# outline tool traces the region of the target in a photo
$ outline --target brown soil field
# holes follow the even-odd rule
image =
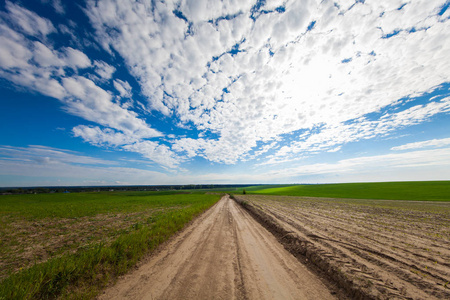
[[[300,261],[338,286],[351,298],[370,299],[450,299],[450,202],[438,202],[335,199],[280,196],[240,195],[235,199],[266,228],[277,237],[278,241]]]
[[[99,299],[111,299],[337,299],[340,291],[335,291],[291,254],[277,240],[272,234],[261,225],[241,206],[227,196],[225,196],[209,210],[195,220],[186,228],[142,262],[135,270],[119,279],[116,285],[109,287]]]
[[[13,216],[3,216],[0,220],[0,234],[1,238],[0,245],[0,280],[5,278],[9,274],[30,266],[36,263],[41,263],[52,257],[69,253],[75,253],[78,249],[91,246],[98,243],[109,244],[115,239],[118,234],[125,233],[133,230],[133,224],[144,222],[150,216],[169,209],[149,209],[137,212],[122,214],[101,214],[90,217],[68,218],[46,218],[33,221],[23,219]]]

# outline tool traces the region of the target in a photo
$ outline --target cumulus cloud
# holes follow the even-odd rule
[[[91,143],[98,145],[114,145],[126,142],[132,143],[145,138],[161,136],[160,132],[154,129],[125,106],[115,102],[111,93],[101,87],[92,80],[80,75],[79,71],[89,69],[94,72],[103,80],[108,80],[112,78],[115,68],[105,62],[96,60],[92,65],[91,60],[83,51],[69,47],[63,47],[56,49],[47,41],[48,35],[57,31],[51,22],[26,9],[7,1],[6,6],[9,14],[4,13],[0,15],[0,76],[9,80],[15,84],[58,99],[64,104],[64,110],[71,114],[106,127],[103,131],[96,127],[79,126],[74,129],[74,135],[82,138]],[[131,87],[127,82],[116,80],[114,84],[118,90],[121,97],[131,98]],[[37,39],[31,39],[26,35],[34,35]]]
[[[33,58],[34,60],[39,66],[44,67],[60,66],[63,65],[63,61],[60,60],[57,53],[56,53],[45,45],[38,41],[37,41],[33,43],[34,49],[33,54]]]
[[[127,134],[133,135],[137,138],[145,138],[158,136],[162,135],[157,131],[149,127],[144,121],[140,119],[132,112],[122,108],[111,101],[112,96],[107,92],[99,87],[92,81],[86,78],[79,76],[74,76],[69,78],[63,78],[62,83],[69,96],[66,101],[66,110],[70,113],[82,117],[87,120],[95,122],[105,126],[119,130]]]
[[[118,79],[114,80],[114,85],[115,89],[119,92],[120,96],[124,98],[131,98],[132,96],[132,89],[129,83],[125,81],[119,80],[121,79]]]
[[[44,37],[56,30],[52,23],[47,19],[41,17],[35,13],[24,8],[16,4],[6,1],[5,4],[7,10],[9,14],[6,17],[16,26],[23,30],[26,34],[31,35],[37,37]]]
[[[68,94],[72,96],[67,101],[67,105],[66,110],[72,114],[80,116],[87,120],[95,122],[124,132],[129,134],[133,134],[139,137],[152,137],[161,135],[157,131],[148,127],[145,122],[137,118],[133,113],[122,108],[111,101],[111,96],[109,93],[95,85],[92,81],[83,77],[63,78],[62,83]],[[83,99],[83,101],[78,101],[78,99]]]
[[[128,151],[135,152],[142,154],[143,156],[160,165],[172,169],[177,168],[181,161],[181,159],[175,155],[175,153],[171,151],[169,147],[164,145],[158,144],[157,142],[149,141],[140,141],[142,142],[137,142],[133,144],[125,145],[122,148]]]
[[[214,1],[200,0],[198,1],[192,0],[181,1],[181,4],[179,8],[184,14],[188,20],[195,23],[207,21],[217,19],[221,17],[227,16],[231,16],[245,11],[249,11],[252,7],[254,5],[254,1],[245,0],[243,1],[232,0],[218,1]]]
[[[73,128],[72,132],[76,137],[80,137],[85,141],[91,144],[98,146],[114,147],[117,149],[138,153],[149,160],[165,168],[174,169],[178,168],[180,163],[182,162],[182,158],[181,158],[167,146],[154,141],[143,140],[139,135],[131,134],[126,134],[107,128],[102,129],[96,126],[88,126],[80,125]]]
[[[27,66],[27,60],[31,59],[32,53],[23,43],[18,34],[3,24],[0,24],[1,35],[0,38],[0,63],[3,68],[23,67]]]
[[[355,132],[356,128],[345,124],[393,104],[405,97],[421,95],[450,80],[448,70],[450,66],[446,53],[450,50],[448,20],[437,14],[444,1],[417,1],[404,6],[398,1],[366,2],[332,1],[269,1],[260,5],[243,1],[236,5],[226,1],[182,1],[179,6],[170,2],[154,5],[145,2],[120,5],[114,1],[88,1],[87,13],[105,49],[114,49],[124,58],[130,71],[139,81],[150,108],[171,116],[176,115],[181,122],[194,124],[197,130],[215,134],[219,138],[209,139],[186,138],[174,141],[173,149],[187,153],[191,157],[198,155],[217,162],[234,163],[250,156],[260,142],[267,143],[289,133],[319,127],[350,135]],[[389,123],[390,130],[410,123],[399,115],[398,120],[406,123]],[[315,149],[329,151],[337,144],[331,142]],[[387,122],[381,120],[378,124],[364,122],[363,127],[381,126]],[[311,137],[310,144],[315,138],[320,144],[321,138]],[[115,34],[111,35],[111,28],[116,28]],[[122,22],[126,15],[127,23]]]
[[[182,159],[173,152],[168,146],[157,143],[159,142],[144,140],[137,135],[131,134],[125,134],[113,130],[109,128],[102,129],[96,126],[90,126],[78,125],[72,131],[75,137],[80,137],[85,141],[97,146],[115,147],[117,149],[138,153],[149,160],[165,168],[172,169],[178,168],[179,164],[181,163]]]
[[[95,68],[95,72],[101,77],[99,78],[107,80],[111,79],[113,74],[116,70],[114,67],[104,62],[100,61],[96,61],[94,62]]]
[[[50,21],[12,2],[6,1],[6,11],[0,17],[0,76],[20,85],[61,100],[68,112],[100,126],[78,126],[73,129],[74,135],[98,146],[119,147],[123,150],[136,152],[166,167],[174,168],[184,161],[198,156],[213,162],[232,164],[264,157],[266,164],[288,161],[314,153],[339,151],[344,144],[387,135],[405,127],[422,123],[439,114],[449,112],[449,98],[431,100],[426,104],[402,106],[422,95],[435,91],[444,83],[450,82],[450,42],[448,10],[443,12],[444,0],[404,2],[400,1],[316,1],[312,0],[290,1],[187,0],[158,2],[150,1],[125,2],[116,0],[100,1],[88,0],[83,10],[95,31],[91,43],[102,47],[111,57],[102,61],[90,58],[82,48],[65,46],[58,48],[48,41],[58,31]],[[183,130],[183,136],[173,137],[168,145],[150,139],[169,133],[154,129],[148,122],[158,112],[174,127]],[[110,63],[117,57],[141,89],[134,92],[129,82],[113,77],[119,72]],[[70,33],[69,27],[60,25],[60,33]],[[56,10],[61,1],[52,1]],[[143,94],[144,100],[132,99]]]
[[[82,125],[78,125],[72,129],[74,136],[80,137],[85,141],[98,146],[108,146],[112,147],[134,143],[140,139],[133,135],[127,135],[113,130],[109,128],[102,129],[96,126],[95,127]]]
[[[90,60],[87,56],[87,55],[80,51],[79,50],[69,47],[64,49],[65,61],[68,66],[71,66],[75,68],[86,68],[90,66],[91,64]]]

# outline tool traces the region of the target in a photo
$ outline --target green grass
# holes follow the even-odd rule
[[[103,192],[101,193],[73,193],[63,194],[59,193],[51,194],[17,195],[6,195],[0,196],[0,217],[3,215],[20,215],[20,217],[35,220],[49,217],[52,218],[74,218],[88,216],[92,216],[104,213],[122,213],[135,212],[150,207],[163,207],[172,206],[180,204],[186,204],[186,200],[196,196],[181,196],[174,192]]]
[[[2,262],[16,259],[22,266],[7,274],[0,283],[0,299],[89,299],[94,297],[102,288],[135,265],[140,258],[166,240],[196,216],[210,207],[219,200],[220,195],[160,193],[142,192],[120,193],[85,193],[0,196],[0,232],[2,240],[0,250]],[[47,239],[57,238],[60,240],[75,233],[76,238],[84,240],[73,249],[62,243],[60,252],[46,253],[47,257],[43,260],[28,265],[19,259],[21,251],[16,251],[17,257],[6,256],[12,252],[5,248],[16,250],[29,239],[46,246]],[[18,238],[12,229],[26,225],[33,229],[35,224],[39,224],[39,229],[34,235],[23,233]],[[42,238],[33,240],[35,234]],[[82,234],[76,235],[79,229]]]
[[[320,197],[345,198],[366,199],[406,200],[448,201],[450,201],[450,181],[425,181],[421,182],[397,182],[363,183],[329,184],[305,185],[297,185],[263,188],[256,187],[252,189],[246,188],[247,193],[254,194],[283,195],[297,196]]]

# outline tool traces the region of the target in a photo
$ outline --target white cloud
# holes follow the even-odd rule
[[[230,2],[204,1],[183,1],[179,7],[170,3],[153,5],[151,9],[142,2],[119,5],[115,1],[105,2],[88,1],[88,14],[100,40],[106,49],[114,48],[124,59],[130,71],[138,80],[151,108],[180,119],[182,123],[192,123],[199,131],[215,134],[219,138],[195,140],[191,138],[174,141],[173,149],[186,152],[191,157],[198,155],[215,162],[232,163],[248,158],[259,142],[274,141],[284,134],[325,126],[330,136],[334,132],[348,136],[357,132],[362,139],[377,136],[366,132],[376,126],[377,132],[391,132],[400,126],[416,124],[425,120],[418,118],[412,123],[398,114],[397,123],[393,120],[347,126],[346,122],[380,110],[406,96],[416,96],[432,90],[441,83],[450,81],[447,54],[450,50],[448,22],[437,17],[437,9],[444,1],[420,1],[409,3],[401,10],[397,10],[403,3],[390,1],[358,3],[340,0],[337,7],[331,1],[305,1],[267,2],[264,9],[272,10],[284,4],[285,12],[255,13],[256,21],[252,21],[250,9],[254,3],[243,2],[234,6]],[[329,151],[337,146],[326,138],[312,136],[309,142],[318,146],[314,150]],[[390,38],[382,37],[399,29],[399,34]],[[174,14],[177,9],[191,24]],[[312,21],[316,22],[313,30],[306,31]],[[109,34],[111,28],[118,29],[114,35]],[[407,114],[414,118],[414,112],[408,110]],[[337,145],[347,142],[344,137]],[[356,126],[364,127],[360,133]]]
[[[112,76],[116,70],[114,67],[104,62],[100,61],[95,61],[94,63],[96,72],[100,77],[102,79],[108,80],[112,78]]]
[[[153,162],[165,168],[173,169],[177,168],[179,172],[180,170],[178,167],[182,160],[167,146],[157,143],[159,142],[144,140],[137,135],[120,133],[108,128],[102,129],[95,127],[80,125],[73,128],[73,132],[74,136],[83,138],[83,140],[97,146],[117,147],[117,149],[138,153]]]
[[[284,5],[286,1],[284,0],[268,0],[267,2],[266,0],[264,4],[263,2],[264,8],[264,9],[269,10],[273,10]]]
[[[449,145],[450,145],[450,138],[445,138],[443,139],[434,139],[425,141],[408,143],[400,146],[392,147],[391,150],[397,151],[402,150],[419,149],[424,148],[433,147],[437,148],[442,147]]]
[[[60,66],[64,64],[63,63],[54,51],[50,49],[45,45],[40,42],[36,41],[34,44],[33,58],[35,62],[36,62],[42,67]]]
[[[127,98],[131,98],[132,96],[132,89],[129,83],[125,81],[119,80],[121,79],[115,79],[113,83],[115,88],[119,93],[121,97]]]
[[[137,142],[133,144],[125,145],[122,148],[128,151],[135,152],[139,153],[146,158],[162,166],[172,169],[177,168],[181,161],[181,159],[175,155],[175,153],[171,151],[169,147],[157,143],[152,141],[140,141],[142,142]]]
[[[184,13],[188,20],[195,23],[199,22],[203,22],[229,15],[233,15],[245,11],[249,11],[252,6],[254,5],[254,1],[244,0],[231,0],[219,1],[197,0],[186,0],[181,2],[180,10]]]
[[[256,159],[268,155],[261,165],[288,161],[323,151],[338,151],[344,144],[394,133],[397,129],[419,124],[440,113],[449,113],[449,98],[405,109],[401,104],[411,98],[433,91],[443,83],[450,82],[450,41],[449,19],[436,14],[445,1],[411,1],[401,8],[403,1],[277,1],[259,2],[260,7],[255,6],[255,1],[149,1],[127,2],[112,0],[88,1],[84,10],[95,31],[95,41],[71,41],[73,47],[56,47],[49,38],[58,31],[50,21],[12,2],[6,2],[6,12],[0,15],[0,76],[16,84],[58,99],[63,103],[66,111],[102,126],[78,126],[73,129],[73,134],[92,144],[115,147],[139,153],[152,160],[170,168],[181,164],[185,159],[199,156],[211,161],[228,164]],[[101,45],[112,57],[107,62],[122,61],[141,88],[134,93],[129,83],[113,77],[115,66],[88,57],[82,46],[90,43]],[[160,112],[187,136],[171,137],[171,147],[146,139],[164,135],[145,121],[152,118],[152,109]],[[60,25],[58,33],[74,35],[76,25]],[[134,110],[142,101],[133,98],[144,95],[146,102],[141,110]],[[62,2],[55,0],[51,4],[63,14]],[[395,113],[382,113],[384,108],[397,108]],[[369,118],[374,112],[381,117]]]
[[[64,6],[62,2],[62,0],[53,0],[52,3],[52,5],[56,12],[62,15],[63,14],[65,14],[65,10]]]
[[[10,13],[0,15],[0,64],[0,76],[9,80],[16,84],[58,99],[64,104],[64,109],[71,114],[107,127],[103,131],[96,127],[81,126],[74,128],[74,134],[93,144],[100,145],[112,145],[135,142],[141,139],[161,136],[160,132],[152,128],[134,112],[128,109],[126,104],[121,105],[114,102],[111,93],[101,88],[93,81],[77,74],[79,70],[89,68],[100,76],[102,80],[111,78],[115,68],[101,61],[95,61],[93,66],[89,57],[80,50],[69,47],[54,49],[51,43],[47,43],[45,36],[55,30],[50,21],[39,17],[34,13],[7,1],[7,7]],[[131,87],[125,81],[116,81],[115,85],[120,84],[120,94],[124,97],[131,97]],[[40,41],[30,40],[26,35],[33,33]],[[8,22],[14,22],[20,25],[15,30],[9,26]],[[35,33],[31,32],[30,26],[34,26]],[[19,17],[24,19],[19,21]]]
[[[15,25],[19,27],[27,34],[38,37],[44,37],[49,34],[55,31],[53,24],[47,19],[41,17],[35,13],[23,8],[20,6],[10,2],[11,1],[6,1],[6,8],[9,14],[9,18]]]
[[[122,108],[111,101],[112,96],[107,92],[99,87],[92,81],[83,77],[77,76],[69,78],[63,78],[62,83],[67,92],[70,96],[66,99],[66,110],[70,113],[82,117],[87,120],[124,132],[125,134],[134,135],[135,138],[143,138],[156,137],[162,135],[156,130],[151,128],[142,120],[136,117],[135,113]]]
[[[65,59],[66,64],[75,68],[86,68],[90,66],[91,62],[89,58],[82,52],[76,49],[74,49],[70,47],[64,49]]]
[[[0,24],[0,34],[1,32],[0,41],[0,65],[4,68],[8,68],[23,67],[27,66],[27,62],[32,56],[32,52],[26,47],[18,37],[17,34],[2,24]]]
[[[72,131],[75,137],[81,137],[85,141],[98,146],[118,146],[132,143],[136,142],[140,139],[133,135],[120,133],[113,130],[109,128],[101,129],[98,127],[92,127],[83,125],[79,125],[74,127]]]
[[[39,42],[32,42],[28,40],[21,34],[13,30],[4,24],[2,24],[0,18],[0,76],[9,80],[18,85],[28,87],[45,95],[61,99],[65,96],[65,91],[58,81],[53,78],[53,75],[60,74],[59,68],[63,64],[54,52],[46,46]],[[33,59],[38,65],[32,64]]]
[[[40,0],[42,3],[51,5],[56,12],[61,15],[65,14],[65,8],[61,0]]]
[[[324,151],[332,152],[340,150],[341,146],[347,143],[369,139],[390,134],[394,131],[405,127],[415,125],[424,122],[433,116],[440,113],[446,113],[450,111],[450,98],[448,97],[436,102],[431,102],[425,105],[417,105],[399,112],[391,114],[384,114],[379,119],[372,121],[365,118],[360,118],[355,120],[349,124],[336,124],[325,126],[321,129],[319,133],[312,133],[304,134],[305,139],[300,138],[288,146],[285,146],[269,158],[270,163],[285,162],[287,157],[293,156],[295,160],[298,153]]]

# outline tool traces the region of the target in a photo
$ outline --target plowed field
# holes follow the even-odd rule
[[[450,202],[434,202],[342,199],[252,195],[242,195],[235,198],[257,219],[269,229],[288,250],[306,264],[322,273],[346,291],[351,297],[381,299],[450,299]]]

